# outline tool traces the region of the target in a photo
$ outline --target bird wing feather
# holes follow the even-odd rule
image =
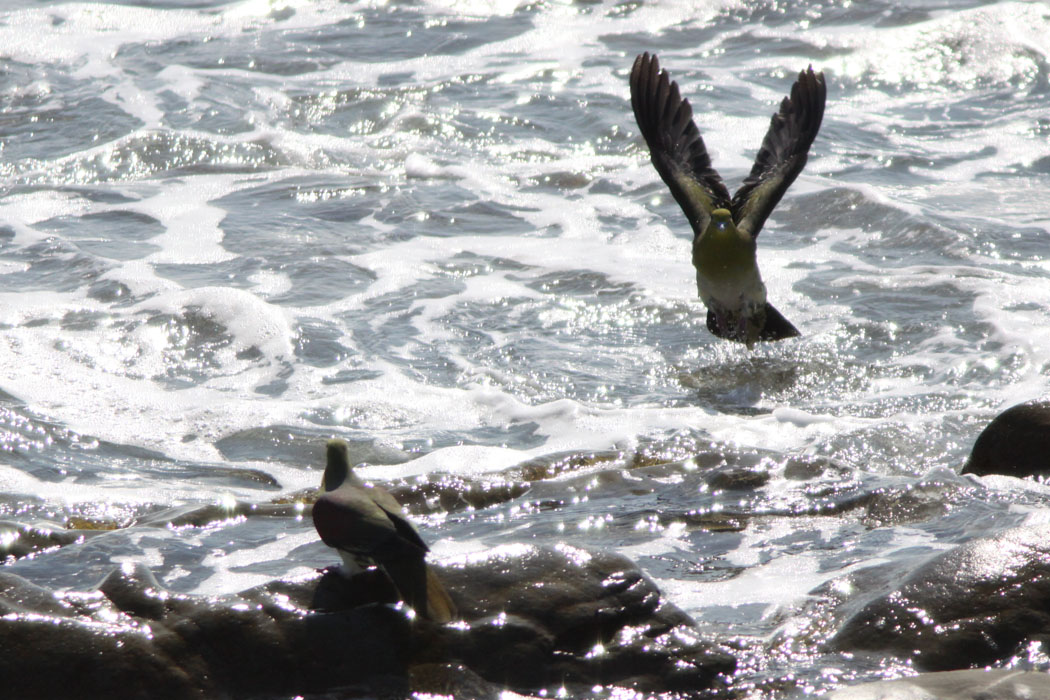
[[[388,503],[374,497],[378,507],[384,512],[400,538],[425,552],[430,550],[422,539],[415,527],[406,519],[400,506],[390,494],[380,489],[372,489],[387,497],[392,504],[396,506],[396,510],[389,507]]]
[[[379,560],[400,556],[416,551],[420,557],[428,550],[413,526],[399,513],[392,513],[375,502],[364,489],[350,486],[323,493],[313,506],[312,515],[315,526],[325,545],[357,555],[371,557]]]
[[[820,128],[825,107],[826,87],[823,73],[814,73],[811,67],[801,72],[791,91],[790,97],[784,97],[778,112],[774,114],[751,171],[733,198],[731,209],[736,227],[756,238],[765,221],[806,164],[808,151]]]
[[[730,208],[730,198],[728,190],[712,164],[701,135],[693,120],[693,113],[689,101],[681,98],[677,84],[670,79],[666,70],[661,70],[657,57],[644,52],[635,60],[630,77],[632,105],[639,128],[649,148],[652,161],[656,169],[687,217],[696,235],[705,231],[713,209]]]

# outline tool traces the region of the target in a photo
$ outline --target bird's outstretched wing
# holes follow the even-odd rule
[[[633,110],[641,132],[649,148],[653,164],[682,209],[697,235],[704,231],[714,209],[731,207],[729,193],[720,176],[714,169],[699,131],[694,122],[692,110],[688,101],[681,98],[677,84],[670,80],[666,70],[661,70],[656,56],[643,53],[636,58],[630,77],[630,85]]]
[[[747,232],[753,237],[757,236],[767,218],[806,163],[808,151],[819,130],[825,109],[826,89],[823,73],[814,73],[811,67],[801,72],[791,91],[790,96],[783,99],[778,113],[774,114],[751,171],[733,198],[731,209],[737,228]]]

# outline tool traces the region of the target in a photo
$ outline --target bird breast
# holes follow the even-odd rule
[[[735,309],[745,306],[764,306],[766,299],[766,291],[757,266],[753,239],[741,240],[735,232],[712,236],[711,230],[696,239],[693,251],[693,263],[696,268],[698,292],[703,302],[710,308],[714,305],[722,308]]]

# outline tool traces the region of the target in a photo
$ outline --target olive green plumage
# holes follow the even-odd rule
[[[759,340],[777,340],[799,335],[799,331],[768,302],[756,259],[756,239],[767,217],[804,167],[810,147],[820,128],[827,96],[823,73],[814,73],[811,67],[801,73],[771,122],[750,173],[732,199],[718,172],[713,168],[687,99],[682,99],[677,85],[659,65],[657,57],[644,53],[636,58],[630,77],[632,105],[639,128],[649,148],[653,164],[682,209],[694,232],[693,261],[697,271],[698,292],[708,310],[707,327],[715,336],[752,345]]]
[[[351,469],[347,442],[333,438],[327,442],[327,461],[322,483],[322,493],[313,507],[312,514],[315,527],[323,542],[340,553],[348,574],[354,574],[367,567],[374,565],[382,569],[396,588],[400,597],[418,613],[436,622],[448,622],[455,614],[455,607],[433,570],[425,562],[427,547],[412,524],[406,518],[399,503],[390,493],[381,488],[365,484]]]

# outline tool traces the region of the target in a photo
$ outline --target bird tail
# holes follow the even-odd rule
[[[774,307],[766,301],[765,311],[766,315],[765,324],[759,336],[759,340],[773,341],[800,336],[800,332]]]
[[[766,301],[765,308],[765,322],[757,340],[768,341],[773,341],[800,336],[800,332],[774,307]],[[706,325],[709,331],[716,336],[728,340],[739,342],[746,342],[737,328],[720,326],[715,313],[709,309],[707,313]]]
[[[396,588],[400,598],[422,616],[434,622],[443,623],[451,621],[456,613],[456,608],[444,587],[431,567],[427,565],[423,556],[390,558],[382,562],[382,567]]]
[[[427,566],[427,617],[435,622],[442,623],[449,622],[456,616],[457,610],[447,591],[432,568]]]

